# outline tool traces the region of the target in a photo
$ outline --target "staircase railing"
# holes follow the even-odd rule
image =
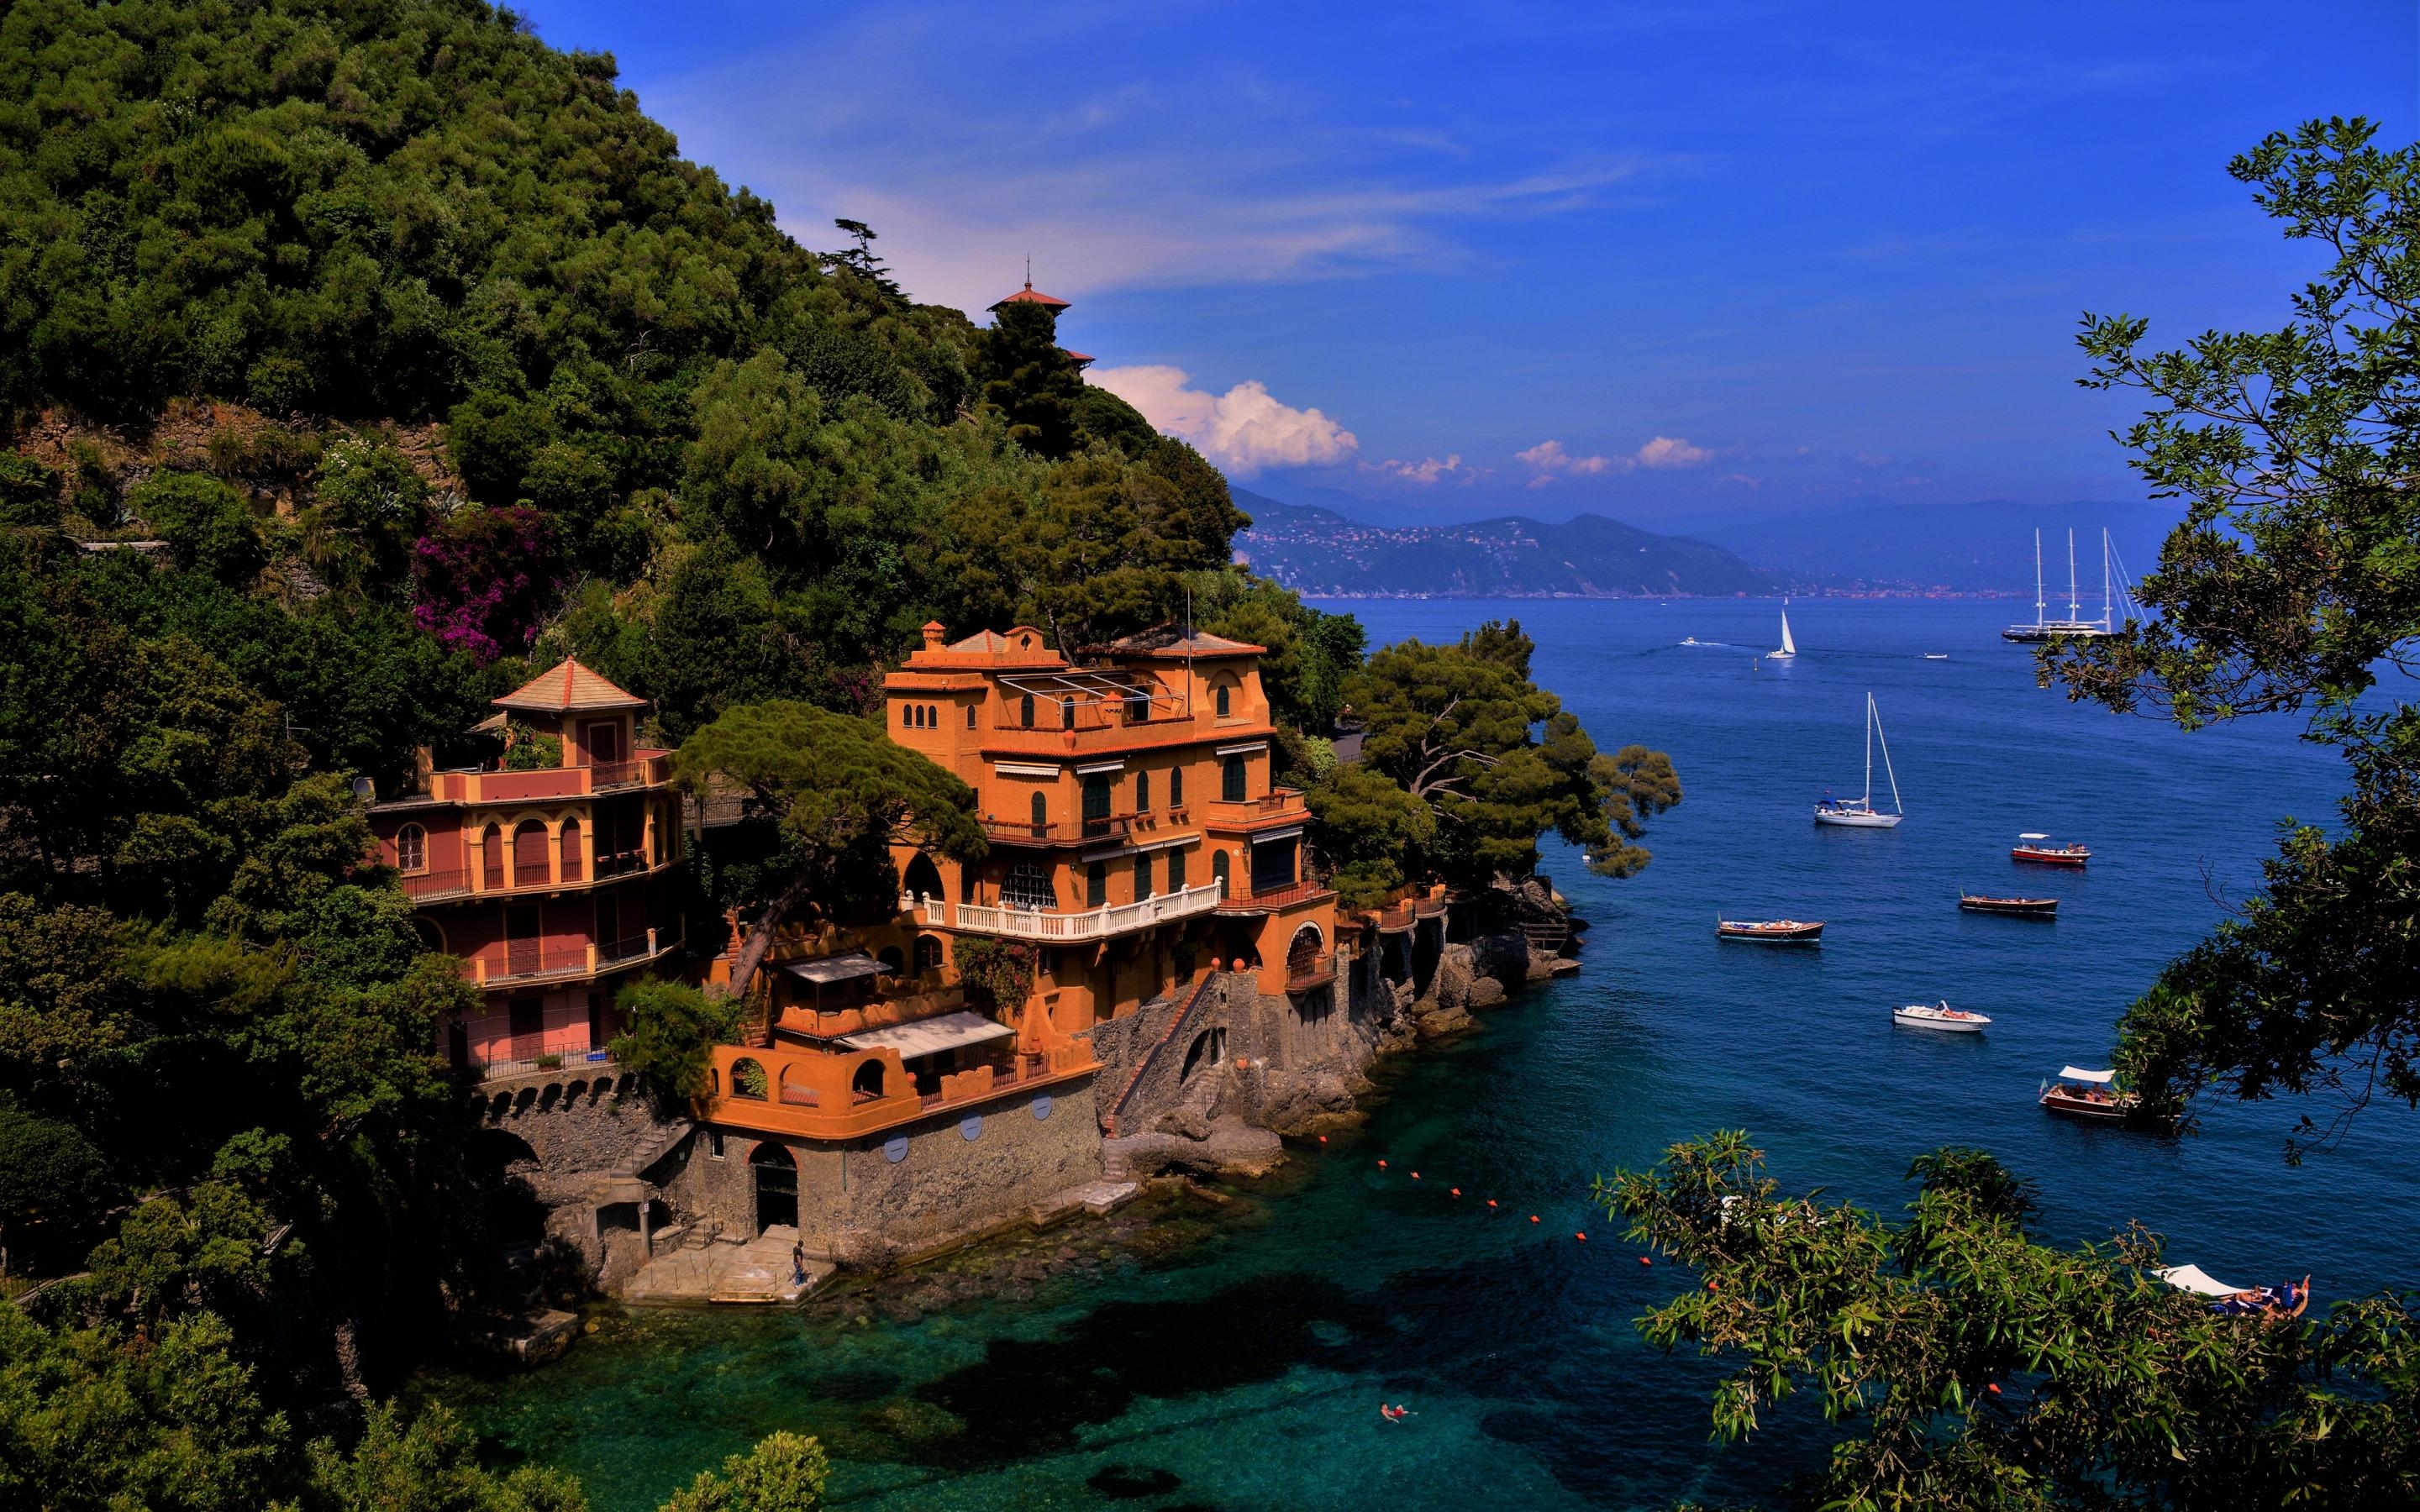
[[[1144,1054],[1104,1119],[1105,1132],[1112,1138],[1123,1136],[1122,1122],[1126,1105],[1166,1045],[1173,1040],[1202,999],[1218,974],[1213,969],[1205,972],[1185,1003],[1172,1017],[1168,1027]]]

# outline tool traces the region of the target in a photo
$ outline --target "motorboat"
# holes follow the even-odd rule
[[[1928,653],[1923,655],[1923,659],[1931,660],[1945,660],[1949,659],[1947,653]]]
[[[2307,1307],[2311,1296],[2308,1274],[2300,1283],[2288,1282],[2277,1286],[2255,1288],[2237,1288],[2218,1280],[2195,1264],[2159,1268],[2153,1273],[2172,1287],[2208,1299],[2211,1311],[2226,1316],[2257,1317],[2284,1319],[2301,1318]]]
[[[1886,743],[1880,725],[1878,708],[1869,690],[1867,701],[1865,787],[1862,798],[1836,799],[1827,795],[1815,806],[1814,818],[1818,825],[1850,827],[1894,828],[1903,821],[1904,815]],[[1872,801],[1871,766],[1876,742],[1880,741],[1894,809],[1886,813],[1876,809]]]
[[[2082,868],[2088,862],[2092,852],[2083,843],[2055,843],[2046,834],[2028,832],[2019,836],[2010,853],[2012,859],[2023,862]]]
[[[1993,1021],[1988,1016],[1976,1012],[1954,1010],[1944,1000],[1932,1005],[1917,1004],[1905,1005],[1893,1011],[1893,1022],[1905,1026],[1943,1031],[1967,1033],[1979,1032]]]
[[[2058,900],[2054,898],[1997,897],[1962,893],[1959,907],[1964,911],[2044,918],[2055,918]]]
[[[2115,1070],[2088,1070],[2071,1065],[2063,1067],[2056,1082],[2044,1081],[2038,1100],[2046,1112],[2106,1122],[2121,1121],[2133,1116],[2140,1107],[2137,1094],[2114,1088]]]
[[[1772,944],[1818,944],[1824,926],[1823,921],[1802,921],[1792,919],[1760,920],[1732,920],[1718,918],[1717,933],[1720,938]]]

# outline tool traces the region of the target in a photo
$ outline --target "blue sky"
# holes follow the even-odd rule
[[[2080,392],[2073,330],[2084,309],[2150,316],[2154,339],[2279,321],[2316,254],[2280,239],[2224,165],[2267,132],[2318,115],[2370,115],[2400,144],[2420,125],[2420,39],[2411,0],[1993,6],[1751,4],[797,5],[546,0],[523,8],[551,44],[615,53],[626,82],[696,159],[773,198],[793,235],[830,247],[833,216],[867,219],[911,295],[976,311],[1022,279],[1073,301],[1062,339],[1099,359],[1094,373],[1255,487],[1284,496],[1341,489],[1420,518],[1590,510],[1657,524],[1831,507],[1843,502],[2139,498],[2107,430],[2129,418],[2122,397]]]

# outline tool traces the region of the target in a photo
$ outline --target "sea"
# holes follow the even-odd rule
[[[1144,1251],[1079,1230],[1061,1251],[1084,1260],[1028,1289],[925,1309],[658,1312],[607,1318],[562,1361],[531,1373],[427,1381],[475,1425],[497,1462],[538,1461],[576,1472],[603,1512],[637,1512],[775,1428],[816,1432],[835,1455],[830,1504],[868,1509],[1109,1508],[1312,1512],[1657,1507],[1766,1497],[1821,1460],[1833,1431],[1798,1398],[1742,1442],[1711,1439],[1707,1397],[1724,1365],[1643,1344],[1634,1320],[1685,1282],[1589,1202],[1592,1179],[1651,1165],[1674,1142],[1725,1128],[1749,1131],[1783,1188],[1897,1211],[1911,1158],[1945,1144],[1984,1148],[2039,1184],[2045,1241],[2088,1242],[2139,1223],[2165,1236],[2169,1256],[2245,1286],[2310,1274],[2320,1303],[2420,1282],[2410,1234],[2420,1198],[2420,1115],[2390,1104],[2363,1111],[2337,1145],[2290,1167],[2282,1148],[2297,1119],[2335,1103],[2215,1104],[2187,1138],[2079,1125],[2044,1115],[2036,1091],[2064,1065],[2105,1066],[2118,1013],[2257,885],[2282,823],[2333,824],[2345,772],[2287,716],[2193,732],[2079,703],[2037,686],[2029,652],[1998,640],[2004,602],[1813,599],[1788,607],[1800,655],[1776,663],[1777,601],[1353,601],[1373,641],[1450,640],[1487,619],[1517,619],[1538,644],[1533,670],[1606,749],[1636,741],[1670,753],[1686,797],[1650,825],[1646,871],[1609,881],[1550,841],[1544,869],[1590,923],[1579,973],[1487,1012],[1476,1033],[1388,1064],[1366,1127],[1296,1149],[1284,1173],[1155,1220]],[[1873,694],[1907,820],[1887,832],[1814,826],[1813,802],[1863,790],[1866,695]],[[1783,949],[1717,941],[1716,917],[1823,918],[1820,949]],[[2095,856],[2081,874],[2015,865],[2007,852],[2024,830],[2089,842]],[[1894,1027],[1894,1005],[1942,999],[1992,1016],[1979,1036]],[[2056,895],[2055,922],[1962,914],[1960,890]]]

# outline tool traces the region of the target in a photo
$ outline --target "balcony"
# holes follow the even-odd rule
[[[974,1111],[1001,1096],[1089,1074],[1099,1069],[1086,1043],[1080,1041],[1039,1054],[1014,1053],[1001,1061],[942,1075],[934,1093],[920,1092],[894,1052],[832,1054],[779,1044],[766,1048],[721,1045],[712,1048],[711,1091],[701,1101],[703,1117],[709,1121],[758,1131],[830,1139],[859,1137],[939,1113]],[[858,1084],[868,1063],[880,1065],[877,1092]]]
[[[484,949],[464,963],[464,978],[485,988],[529,985],[552,981],[576,980],[652,962],[679,948],[684,942],[677,932],[659,939],[659,932],[651,928],[642,934],[613,941],[550,946],[538,941],[509,941]]]
[[[1280,786],[1262,797],[1238,800],[1212,799],[1204,805],[1204,823],[1210,828],[1229,830],[1246,830],[1292,823],[1307,823],[1310,815],[1299,790]]]
[[[1305,880],[1225,900],[1218,906],[1218,911],[1227,914],[1264,914],[1287,910],[1298,906],[1333,899],[1334,892],[1315,882]]]
[[[1125,904],[1106,906],[1082,912],[1065,912],[902,898],[902,908],[913,910],[921,925],[963,933],[1061,943],[1095,941],[1172,921],[1208,914],[1219,907],[1220,886],[1215,882]]]
[[[475,870],[468,868],[430,869],[400,874],[399,883],[407,897],[421,904],[479,897],[524,896],[571,891],[645,873],[669,870],[677,863],[671,860],[651,863],[643,850],[599,853],[593,857],[592,875],[559,879],[549,877],[523,878],[508,867],[503,879],[486,883]]]
[[[584,766],[553,767],[524,770],[449,770],[431,773],[427,793],[396,798],[374,806],[380,810],[445,804],[476,805],[535,802],[661,787],[671,780],[671,751],[643,748],[629,761]]]
[[[987,816],[982,821],[992,843],[1037,846],[1065,846],[1106,840],[1122,841],[1132,837],[1138,830],[1153,827],[1155,815],[1131,814],[1093,816],[1073,822],[1056,821],[1037,823]]]
[[[1288,959],[1285,991],[1290,994],[1312,991],[1329,984],[1336,980],[1338,965],[1337,952],[1331,951],[1294,957]]]
[[[613,1064],[607,1047],[593,1042],[588,1026],[582,1025],[575,1028],[544,1034],[514,1035],[490,1046],[503,1054],[488,1057],[474,1056],[458,1066],[477,1081],[532,1072]]]
[[[1038,706],[1032,725],[1025,725],[1015,703],[987,717],[984,733],[984,749],[1014,754],[1059,755],[1119,750],[1209,739],[1249,739],[1267,735],[1270,728],[1261,719],[1215,722],[1206,710],[1191,713],[1156,703],[1151,718],[1128,718],[1118,704],[1078,703],[1069,715],[1046,701]]]

